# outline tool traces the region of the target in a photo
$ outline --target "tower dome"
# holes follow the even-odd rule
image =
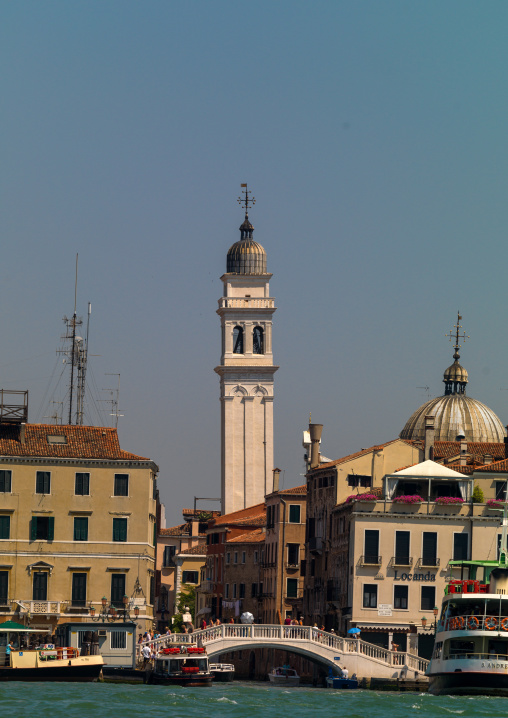
[[[468,379],[468,372],[459,362],[459,338],[464,340],[468,338],[465,334],[459,337],[460,321],[462,316],[458,315],[455,339],[454,363],[445,370],[443,380],[445,387],[444,395],[426,402],[415,411],[406,423],[400,434],[400,439],[425,440],[425,416],[434,415],[435,441],[456,441],[459,435],[463,435],[468,442],[486,442],[503,443],[506,434],[503,424],[494,412],[481,402],[465,395]]]
[[[244,221],[240,227],[241,238],[231,246],[227,254],[227,273],[240,274],[267,274],[267,260],[266,253],[263,247],[253,239],[254,226],[249,221],[247,212],[246,212]]]

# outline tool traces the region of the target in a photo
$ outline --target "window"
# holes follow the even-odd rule
[[[47,435],[47,443],[51,445],[52,444],[67,444],[67,439],[65,435]]]
[[[396,564],[403,565],[409,565],[410,547],[410,531],[396,531],[395,536],[395,558]]]
[[[11,493],[11,480],[12,472],[9,470],[0,470],[0,493]]]
[[[369,475],[350,474],[347,476],[348,486],[355,488],[358,487],[363,487],[367,488],[372,486],[372,477]]]
[[[254,551],[253,560],[254,564],[257,564],[258,562],[258,551]]]
[[[233,353],[238,354],[244,354],[243,335],[243,328],[239,326],[235,326],[233,332]]]
[[[365,539],[364,562],[367,564],[378,564],[379,558],[379,530],[365,530]]]
[[[264,333],[262,327],[256,326],[253,331],[253,354],[264,354]]]
[[[287,578],[287,598],[297,598],[298,596],[298,579],[292,578]]]
[[[0,571],[0,604],[4,606],[8,603],[8,585],[9,571]]]
[[[435,587],[431,586],[421,586],[421,610],[432,611],[435,605]]]
[[[244,550],[242,553],[242,558],[241,563],[244,564],[246,563],[246,553]]]
[[[468,560],[468,533],[454,533],[453,560]]]
[[[74,541],[88,541],[88,517],[74,517]]]
[[[230,564],[231,555],[229,551],[227,554],[226,552],[226,564]]]
[[[89,495],[89,487],[90,473],[75,473],[75,495]]]
[[[87,577],[87,573],[72,573],[72,606],[79,607],[84,607],[86,604],[86,597]]]
[[[33,516],[31,520],[31,530],[30,535],[32,541],[37,540],[43,540],[52,541],[54,538],[54,517],[49,517]]]
[[[197,584],[198,582],[198,571],[184,570],[182,573],[182,582],[188,584]]]
[[[373,584],[365,584],[363,588],[363,608],[377,608],[377,585]]]
[[[245,585],[244,583],[240,583],[239,586],[239,598],[241,599],[245,598]]]
[[[290,543],[287,545],[288,551],[288,564],[292,566],[297,566],[299,562],[299,544]]]
[[[436,566],[437,550],[437,532],[423,532],[422,553],[422,566]]]
[[[33,601],[47,601],[47,585],[48,573],[40,571],[33,574]]]
[[[225,584],[225,598],[229,598],[229,583]]]
[[[274,528],[275,520],[275,506],[271,505],[270,504],[267,508],[267,528]]]
[[[499,500],[504,501],[506,500],[506,496],[507,482],[505,481],[496,481],[495,484],[496,499]]]
[[[232,584],[233,596],[232,596],[235,600],[237,597],[237,586],[236,584]]]
[[[300,523],[300,519],[301,509],[300,505],[289,505],[289,523]]]
[[[113,518],[113,541],[123,542],[127,541],[127,518]]]
[[[176,546],[170,545],[164,547],[163,560],[163,567],[169,567],[173,565],[173,561],[176,551]]]
[[[238,562],[238,553],[236,552],[234,552],[234,564],[237,564]]]
[[[404,585],[394,585],[394,609],[402,609],[406,610],[408,607],[408,586]]]
[[[257,596],[258,584],[256,583],[252,583],[251,586],[251,597],[253,598]]]
[[[128,496],[128,482],[129,476],[126,474],[115,474],[114,479],[114,496]]]
[[[113,573],[111,576],[111,603],[116,607],[124,608],[123,599],[125,593],[125,574]]]
[[[0,515],[0,539],[10,539],[10,515]]]
[[[36,493],[41,494],[50,494],[50,472],[46,472],[38,471],[36,474]]]
[[[112,630],[110,634],[111,649],[126,649],[127,645],[126,636],[126,631]]]

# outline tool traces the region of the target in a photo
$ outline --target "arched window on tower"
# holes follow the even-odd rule
[[[260,326],[256,326],[253,331],[253,354],[264,354],[264,335],[263,330]]]
[[[233,333],[233,353],[240,354],[244,354],[244,343],[243,328],[239,326],[235,326]]]

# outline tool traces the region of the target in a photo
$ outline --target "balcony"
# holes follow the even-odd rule
[[[421,569],[438,568],[440,565],[440,558],[436,557],[423,557],[418,559],[416,566],[417,569]]]
[[[296,562],[289,562],[285,564],[285,568],[288,570],[296,570],[300,568],[300,566],[299,562],[295,563]]]
[[[382,563],[382,556],[366,555],[362,555],[359,560],[360,566],[380,566]]]
[[[65,607],[65,602],[53,601],[17,600],[15,604],[21,608],[23,612],[29,613],[33,616],[42,615],[60,615]]]
[[[219,301],[219,309],[227,308],[272,309],[275,307],[274,298],[256,297],[222,297]]]
[[[408,556],[395,556],[390,559],[388,566],[391,567],[398,567],[396,566],[405,567],[409,567],[413,565],[413,558]]]
[[[322,537],[313,537],[309,539],[309,549],[312,553],[316,553],[319,554],[322,552],[323,548],[323,542]]]
[[[199,587],[199,591],[202,593],[212,593],[215,591],[216,587],[216,582],[209,580],[206,580],[202,581]]]

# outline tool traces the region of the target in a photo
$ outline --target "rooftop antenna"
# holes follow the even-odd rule
[[[60,413],[60,408],[63,412],[63,406],[64,402],[53,401],[50,403],[56,406],[55,411],[51,415],[47,415],[42,418],[53,420],[54,424],[58,425],[62,423]]]
[[[430,393],[430,387],[428,386],[419,386],[421,387],[416,387],[416,388],[425,390],[427,395],[427,397],[430,401],[431,398]]]
[[[78,252],[76,255],[75,281],[74,311],[72,321],[72,338],[71,361],[70,397],[69,400],[69,418],[68,423],[72,425],[72,414],[73,394],[74,378],[75,356],[76,325],[77,288],[78,270]]]
[[[108,391],[112,398],[110,399],[100,400],[110,403],[112,411],[110,412],[110,416],[115,416],[115,428],[119,427],[118,426],[118,419],[124,416],[124,415],[120,413],[119,406],[120,379],[120,373],[105,373],[106,376],[118,376],[118,385],[116,390],[112,389],[103,389],[103,391]]]

